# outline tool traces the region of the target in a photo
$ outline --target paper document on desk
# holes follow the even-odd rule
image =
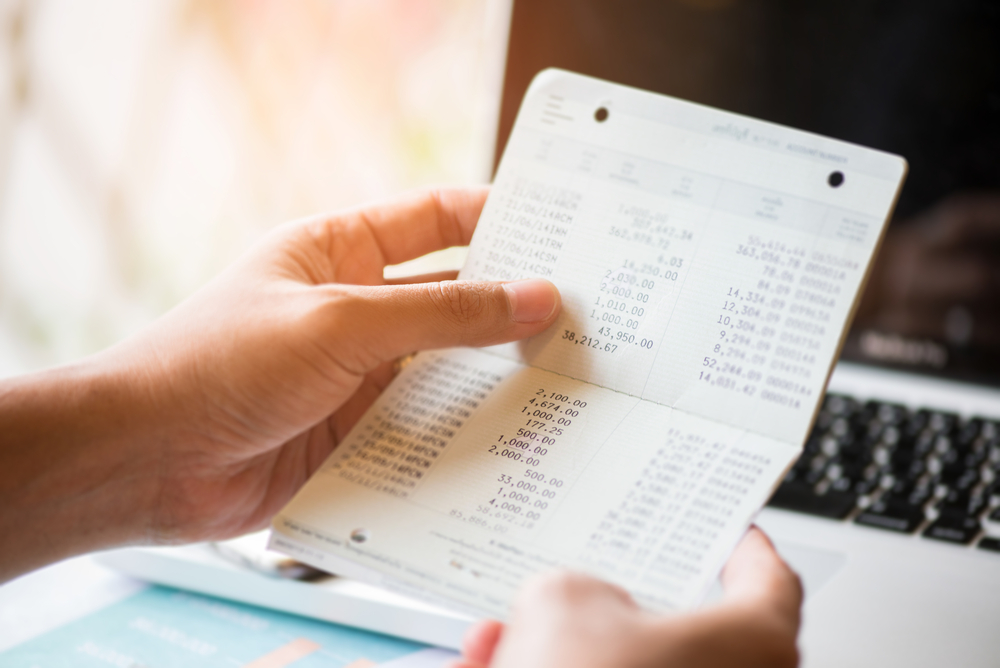
[[[550,278],[562,292],[563,312],[553,327],[528,341],[480,350],[459,349],[422,353],[401,373],[318,472],[273,522],[272,546],[314,566],[371,580],[405,593],[502,618],[521,581],[536,572],[559,566],[584,571],[621,585],[651,610],[683,609],[698,604],[747,526],[802,447],[907,167],[900,157],[555,69],[540,73],[526,95],[460,276],[475,280]]]

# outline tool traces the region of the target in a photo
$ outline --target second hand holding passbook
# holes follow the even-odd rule
[[[271,546],[315,566],[463,610],[503,618],[518,586],[533,573],[561,566],[587,572],[625,587],[643,607],[657,611],[691,608],[701,600],[752,518],[799,454],[906,171],[906,162],[897,156],[567,72],[549,69],[537,76],[525,97],[459,278],[506,281],[541,276],[555,282],[562,294],[563,312],[549,331],[526,341],[479,350],[459,349],[421,353],[404,369],[319,470],[274,521]]]

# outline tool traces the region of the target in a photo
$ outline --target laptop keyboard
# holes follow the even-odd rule
[[[962,420],[956,414],[926,409],[913,411],[899,405],[874,401],[862,402],[845,395],[828,394],[803,452],[769,502],[770,506],[901,533],[920,535],[930,539],[1000,551],[1000,422],[978,418]]]

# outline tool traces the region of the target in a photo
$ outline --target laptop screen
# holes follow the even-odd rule
[[[521,0],[514,2],[496,153],[501,155],[521,99],[534,74],[547,67],[559,67],[899,154],[909,160],[911,170],[843,352],[843,359],[1000,386],[1000,4],[992,0],[841,0],[835,3],[758,0]]]

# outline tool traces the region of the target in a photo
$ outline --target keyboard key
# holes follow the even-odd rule
[[[851,492],[842,492],[831,490],[822,495],[816,494],[811,486],[800,483],[783,483],[768,503],[769,506],[835,519],[843,519],[853,510],[858,496]]]
[[[916,481],[924,474],[927,468],[922,460],[917,459],[911,462],[908,467],[901,469],[896,469],[895,472],[900,478],[909,481]]]
[[[996,552],[1000,552],[1000,539],[992,537],[986,537],[979,541],[977,545],[978,548]]]
[[[909,419],[904,423],[903,434],[907,436],[915,436],[924,430],[928,423],[930,418],[930,412],[926,409],[921,409],[909,415]]]
[[[908,418],[908,412],[905,407],[893,404],[882,403],[877,406],[877,417],[882,423],[896,425]]]
[[[933,495],[934,490],[930,485],[924,484],[919,484],[910,489],[907,498],[907,502],[909,505],[923,507],[930,500]]]
[[[856,459],[847,459],[843,458],[834,466],[839,466],[840,476],[853,482],[857,482],[863,479],[865,471],[867,468],[867,463]],[[833,466],[829,467],[832,471]]]
[[[914,461],[920,461],[912,450],[898,449],[890,456],[890,463],[893,469],[897,471],[906,471]]]
[[[979,533],[981,528],[979,521],[975,516],[970,516],[961,511],[953,513],[943,513],[922,533],[924,537],[965,545],[970,543]]]
[[[955,413],[934,412],[930,414],[928,422],[928,428],[935,433],[949,434],[957,428],[959,421],[958,417]]]
[[[968,510],[968,514],[978,516],[980,516],[987,507],[990,500],[980,492],[973,495],[969,501]]]
[[[967,488],[963,488],[951,487],[946,493],[942,504],[942,508],[951,508],[968,509],[972,501],[972,492]]]
[[[814,460],[817,465],[811,468],[800,480],[807,487],[811,488],[824,479],[826,474],[825,471],[825,462]]]
[[[979,470],[972,468],[974,469],[966,469],[958,479],[954,482],[954,489],[964,492],[971,490],[979,484]]]
[[[859,495],[867,495],[872,493],[879,487],[880,479],[878,475],[875,475],[863,478],[854,485],[854,491]]]
[[[983,523],[983,527],[988,537],[1000,539],[1000,508],[997,508],[987,515]]]
[[[960,426],[956,438],[956,442],[962,446],[970,446],[980,435],[984,421],[980,418],[972,418]]]
[[[845,461],[860,463],[863,467],[867,460],[871,455],[872,449],[870,446],[858,441],[847,445],[842,445],[839,450],[840,457]]]
[[[932,433],[928,432],[923,432],[914,438],[910,446],[916,456],[923,458],[933,451],[940,445],[942,441],[946,443],[951,443],[946,439],[936,436]],[[901,446],[904,444],[901,441]]]
[[[867,509],[858,515],[854,522],[863,525],[906,533],[911,533],[917,530],[925,518],[922,506],[910,504],[908,498],[889,495],[878,500]]]
[[[829,489],[839,492],[849,492],[855,485],[850,478],[844,477],[840,477],[830,482]]]
[[[823,406],[824,410],[834,415],[846,414],[856,407],[856,402],[852,399],[843,395],[833,394],[827,393]]]
[[[987,452],[986,448],[979,447],[981,448],[974,448],[965,455],[964,461],[967,468],[974,468],[978,469],[986,459],[988,453]]]

